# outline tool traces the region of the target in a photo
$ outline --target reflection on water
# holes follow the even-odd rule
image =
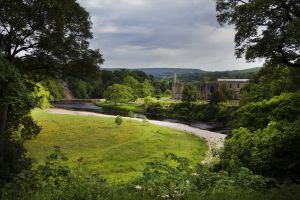
[[[55,103],[52,105],[56,108],[59,108],[71,110],[86,111],[111,115],[115,115],[128,116],[128,111],[116,110],[99,107],[92,103]],[[189,125],[193,127],[198,128],[203,130],[207,130],[222,133],[226,133],[231,130],[220,123],[208,122],[196,122],[190,123],[182,121],[175,119],[164,119],[160,121],[166,121],[175,123],[179,123]],[[143,118],[146,116],[144,115],[139,113],[135,113],[134,117],[137,118]]]
[[[128,111],[118,110],[111,109],[99,107],[92,103],[55,103],[52,105],[56,108],[59,108],[71,110],[86,111],[94,112],[99,113],[111,115],[113,115],[128,116]],[[144,118],[144,116],[143,114],[135,113],[134,116],[136,118]]]
[[[216,124],[208,123],[201,122],[198,122],[190,124],[191,126],[197,128],[207,130],[214,129],[212,128],[216,127]]]

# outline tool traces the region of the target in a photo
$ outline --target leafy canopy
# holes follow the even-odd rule
[[[31,109],[32,109],[40,103],[34,94],[36,89],[33,83],[25,79],[24,78],[16,67],[7,61],[0,53],[0,111],[3,112],[3,105],[12,104],[8,106],[7,121],[5,128],[5,134],[0,133],[0,186],[4,182],[11,179],[14,174],[19,173],[21,170],[30,168],[30,160],[24,154],[25,150],[23,146],[24,142],[34,137],[39,133],[40,129],[33,120],[30,114]]]
[[[132,97],[132,89],[126,86],[118,84],[114,84],[114,85],[108,87],[105,92],[104,95],[106,99],[106,100],[114,102],[115,104],[120,103],[124,103],[129,101]]]
[[[217,17],[220,24],[224,24],[227,23],[235,26],[237,32],[235,36],[236,52],[237,57],[241,57],[244,53],[247,60],[251,61],[257,58],[261,58],[266,59],[267,62],[274,64],[282,64],[293,67],[300,67],[300,4],[299,0],[221,0],[217,0],[217,8],[218,15]]]
[[[0,0],[0,52],[4,54],[9,61],[14,62],[21,72],[37,76],[43,75],[47,77],[51,75],[71,74],[75,76],[83,76],[90,74],[98,70],[98,65],[103,62],[102,56],[98,50],[93,50],[89,49],[89,41],[92,37],[91,28],[91,23],[89,13],[74,0],[18,0],[14,1]]]

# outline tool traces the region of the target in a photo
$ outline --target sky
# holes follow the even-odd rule
[[[230,26],[225,26],[221,27],[216,20],[215,0],[79,0],[78,2],[90,13],[93,24],[93,31],[94,37],[91,43],[91,48],[99,49],[104,56],[105,62],[102,67],[107,68],[192,68],[213,71],[244,69],[253,67],[262,66],[262,62],[248,63],[243,59],[236,59],[234,53],[234,27]]]

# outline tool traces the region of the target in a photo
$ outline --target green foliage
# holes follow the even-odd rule
[[[30,114],[31,109],[35,107],[37,102],[34,96],[34,84],[53,76],[57,77],[68,74],[77,75],[81,77],[90,77],[99,71],[99,66],[103,61],[102,56],[98,50],[93,50],[89,49],[89,40],[92,38],[90,16],[75,0],[67,1],[54,0],[36,1],[10,1],[0,0],[1,9],[0,22],[0,76],[0,102],[0,177],[0,182],[10,180],[12,175],[21,171],[21,169],[30,167],[30,161],[26,158],[23,143],[38,134],[40,129],[32,120]],[[44,99],[39,103],[43,106],[45,97],[40,99]],[[45,92],[41,96],[45,96]]]
[[[189,103],[197,101],[199,97],[199,93],[197,88],[194,84],[190,83],[186,84],[182,93],[182,101],[186,103]]]
[[[300,155],[299,143],[300,135],[300,119],[291,123],[282,121],[278,122],[270,122],[266,128],[257,130],[252,132],[245,128],[241,128],[237,129],[232,133],[232,137],[225,142],[225,150],[222,156],[222,165],[227,167],[229,169],[236,164],[245,166],[254,171],[255,173],[281,180],[287,179],[296,181],[300,181],[300,163],[299,165]]]
[[[144,106],[146,109],[151,105],[154,103],[158,102],[159,101],[155,98],[150,96],[148,96],[143,99],[144,101]]]
[[[162,102],[154,102],[152,103],[147,103],[146,112],[147,116],[158,118],[163,118],[167,117],[167,106]]]
[[[188,199],[229,200],[233,199],[242,200],[279,200],[286,199],[297,200],[299,196],[299,185],[285,185],[269,190],[268,187],[269,180],[257,175],[253,175],[251,171],[245,168],[239,168],[233,173],[229,174],[223,171],[219,172],[212,172],[200,165],[194,169],[189,165],[188,159],[182,157],[178,157],[174,154],[168,154],[165,156],[173,162],[169,165],[164,161],[154,161],[147,163],[143,175],[131,183],[116,185],[108,184],[104,178],[98,174],[95,174],[86,168],[83,157],[77,160],[77,166],[73,168],[67,167],[64,162],[68,159],[60,151],[60,147],[56,147],[55,152],[48,156],[44,163],[38,166],[38,170],[25,171],[17,176],[12,183],[6,185],[0,189],[0,199],[12,200],[17,199],[26,199],[37,200],[41,199],[50,200],[79,200],[84,199],[88,200],[101,199],[123,200],[140,199]]]
[[[119,126],[123,123],[123,121],[122,117],[118,115],[115,119],[115,123],[118,127]]]
[[[245,168],[237,168],[229,174],[228,172],[223,170],[218,172],[209,171],[209,169],[199,165],[197,168],[195,173],[191,180],[196,187],[198,191],[201,191],[208,194],[215,191],[223,191],[235,189],[235,190],[242,189],[256,191],[264,191],[268,188],[268,184],[270,180],[263,177],[259,175],[254,175],[249,169]]]
[[[228,190],[233,193],[240,190],[251,192],[264,192],[268,189],[268,185],[270,180],[258,175],[254,175],[248,168],[238,168],[230,174],[225,171],[215,172],[209,171],[209,169],[201,165],[193,169],[186,158],[178,157],[173,154],[167,154],[166,157],[172,160],[172,164],[168,164],[165,162],[157,161],[148,163],[144,171],[143,176],[139,178],[134,182],[135,188],[149,195],[150,197],[160,199],[195,199],[196,196],[199,199],[209,199],[214,197],[218,194],[226,194]]]
[[[138,86],[139,82],[132,76],[129,75],[125,77],[123,83],[125,85],[132,88],[136,88]]]
[[[118,84],[114,84],[114,85],[108,87],[105,92],[104,95],[106,99],[107,100],[115,103],[115,105],[118,103],[125,103],[129,101],[132,97],[132,89],[126,86]]]
[[[125,86],[130,87],[133,91],[133,95],[131,100],[135,101],[139,96],[139,92],[138,88],[139,86],[139,82],[132,76],[129,75],[125,77],[123,83]]]
[[[92,89],[91,85],[89,83],[79,79],[73,78],[69,78],[68,85],[71,91],[74,96],[74,97],[82,99],[86,98],[90,98],[91,97]]]
[[[160,99],[162,97],[171,95],[171,90],[170,92],[171,87],[170,86],[170,82],[166,80],[155,80],[153,84],[155,97],[158,99]]]
[[[44,164],[45,165],[39,165],[37,168],[37,173],[39,173],[41,179],[51,186],[59,186],[64,179],[70,175],[70,169],[69,167],[64,165],[60,165],[60,160],[65,161],[69,159],[61,152],[61,151],[59,146],[55,146],[55,152],[46,157]]]
[[[138,87],[139,91],[138,90],[139,94],[140,99],[141,98],[149,96],[153,96],[154,92],[154,89],[152,85],[149,80],[146,79],[143,83],[140,83]]]
[[[3,127],[3,119],[7,119],[6,127],[3,132],[0,132],[0,185],[7,181],[11,180],[11,178],[22,170],[30,168],[30,159],[26,158],[25,151],[23,147],[23,143],[35,136],[39,133],[40,129],[32,119],[30,113],[31,109],[37,105],[37,100],[34,95],[35,86],[23,76],[16,67],[11,64],[0,54],[0,95],[1,127]],[[3,112],[4,108],[8,108],[8,113]]]
[[[50,100],[50,93],[46,90],[45,89],[40,83],[36,83],[38,84],[35,84],[35,89],[34,96],[37,100],[38,101],[37,103],[37,107],[42,108],[40,109],[45,109],[50,107],[49,98]]]
[[[135,70],[122,69],[118,70],[111,71],[105,70],[101,70],[101,79],[103,86],[101,87],[106,88],[114,84],[119,84],[124,85],[132,89],[133,90],[133,94],[131,99],[129,100],[134,101],[138,98],[143,98],[147,96],[159,95],[162,92],[164,92],[170,88],[169,82],[162,81],[156,80],[151,76],[149,76],[143,72],[141,71]]]
[[[243,105],[252,102],[262,101],[262,100],[271,98],[279,95],[283,92],[294,92],[300,89],[300,69],[276,66],[270,66],[266,65],[255,75],[250,79],[250,83],[243,88],[241,92],[241,102]]]
[[[286,181],[293,181],[298,182],[300,179],[299,170],[300,172],[299,159],[299,130],[300,126],[299,121],[300,116],[299,69],[284,67],[277,65],[273,67],[266,65],[250,80],[250,84],[243,88],[241,105],[232,115],[231,126],[235,129],[226,140],[225,147],[221,157],[221,161],[218,167],[230,171],[234,170],[238,166],[243,166],[248,168],[257,174],[274,178],[281,182]]]
[[[197,103],[189,104],[180,103],[178,104],[174,104],[169,107],[167,111],[168,111],[167,114],[169,117],[176,118],[183,120],[205,121],[216,121],[217,119],[221,119],[221,117],[219,117],[220,111],[220,106],[216,104],[195,104]],[[230,112],[227,113],[227,114],[223,112],[223,119],[230,116]],[[227,110],[230,111],[230,109]]]
[[[147,193],[153,197],[165,198],[170,199],[178,199],[183,197],[186,193],[190,187],[190,178],[192,173],[192,169],[189,165],[188,159],[178,157],[173,154],[167,154],[166,157],[170,159],[176,163],[175,167],[165,163],[163,163],[158,161],[154,162],[149,162],[146,167],[143,173],[143,176],[135,181],[134,184],[139,186]]]
[[[46,90],[50,92],[50,100],[57,100],[64,99],[64,92],[63,90],[61,81],[57,79],[51,79],[43,81],[40,84],[44,86]]]
[[[299,119],[300,115],[300,92],[295,93],[283,93],[279,96],[276,96],[269,100],[264,100],[260,102],[253,102],[239,108],[233,115],[234,116],[232,124],[234,128],[245,127],[252,131],[258,129],[262,129],[268,125],[272,121],[282,121],[280,120],[291,122]]]
[[[82,77],[92,76],[99,70],[99,66],[103,61],[102,56],[98,50],[93,50],[89,49],[89,41],[92,37],[91,28],[91,23],[89,13],[74,0],[68,1],[51,0],[39,1],[23,1],[17,2],[1,0],[1,11],[2,15],[0,17],[1,43],[8,48],[0,49],[7,57],[8,60],[13,61],[22,73],[30,74],[32,77],[37,78],[70,74]],[[24,51],[28,52],[23,59],[17,59],[18,55]]]
[[[219,91],[223,97],[222,101],[231,100],[233,96],[233,91],[229,89],[227,84],[224,83],[220,85]]]
[[[219,0],[216,7],[218,14],[218,21],[222,24],[226,23],[234,25],[237,32],[235,36],[236,54],[240,58],[244,53],[247,61],[252,61],[257,58],[264,58],[268,63],[284,65],[292,67],[300,67],[300,56],[299,52],[300,46],[300,28],[299,30],[300,19],[299,15],[300,5],[298,1],[277,1],[261,0],[243,1],[223,0]],[[275,16],[274,13],[278,13]]]
[[[100,72],[98,72],[93,75],[94,77],[91,79],[81,79],[72,77],[68,77],[66,80],[68,84],[70,90],[75,98],[85,99],[90,98],[90,99],[97,98],[101,98],[103,95],[104,90]]]
[[[78,159],[76,168],[68,168],[63,162],[68,159],[61,152],[57,146],[55,152],[48,156],[43,164],[38,166],[36,170],[28,171],[24,172],[16,177],[13,183],[7,184],[2,190],[0,194],[0,199],[32,199],[36,200],[40,199],[53,200],[76,200],[85,199],[89,200],[98,199],[103,196],[103,191],[108,192],[106,189],[106,181],[99,175],[94,174],[82,165],[82,159]]]
[[[128,117],[133,118],[134,118],[134,112],[130,110],[128,113]]]
[[[221,92],[221,91],[217,91],[213,93],[210,99],[210,104],[217,104],[226,100],[226,98],[224,94],[224,93]]]

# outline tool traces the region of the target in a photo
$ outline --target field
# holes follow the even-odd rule
[[[164,153],[174,153],[179,156],[183,156],[189,158],[193,164],[199,163],[203,159],[208,148],[206,142],[194,136],[178,131],[141,122],[127,120],[119,127],[115,126],[113,118],[104,118],[85,116],[78,116],[50,114],[40,110],[35,110],[32,114],[34,118],[42,128],[42,132],[34,139],[25,144],[28,151],[28,155],[36,160],[36,164],[42,162],[46,156],[53,152],[53,146],[60,146],[62,151],[69,159],[66,163],[71,166],[76,166],[78,159],[82,157],[84,162],[88,168],[99,173],[109,180],[114,182],[123,181],[129,181],[133,178],[141,174],[146,162],[150,161],[164,159]]]

